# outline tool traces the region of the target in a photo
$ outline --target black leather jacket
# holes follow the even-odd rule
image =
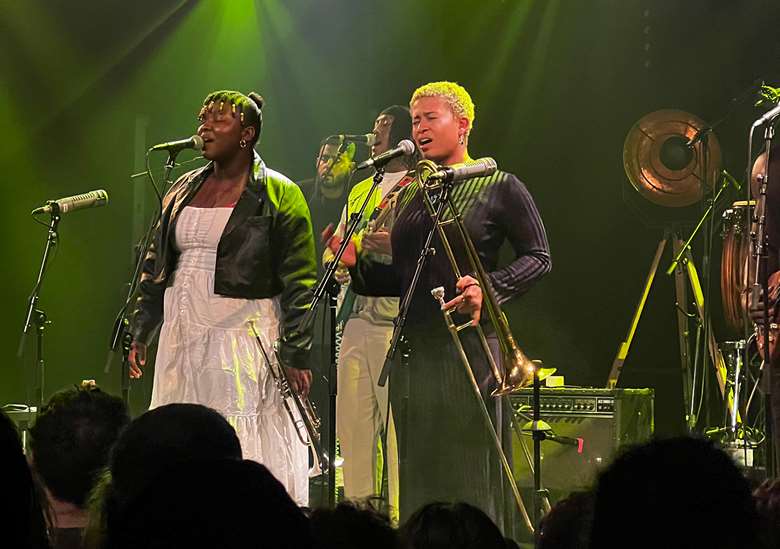
[[[298,186],[281,174],[267,168],[257,154],[247,186],[240,197],[231,215],[218,245],[213,292],[222,296],[253,299],[279,296],[283,318],[280,355],[284,365],[307,369],[307,356],[312,340],[312,328],[300,333],[297,328],[304,313],[309,308],[316,279],[315,246],[309,209]],[[179,253],[175,245],[175,227],[178,215],[193,198],[213,169],[209,164],[179,177],[163,199],[161,220],[157,226],[154,241],[145,259],[133,321],[133,334],[138,342],[148,343],[163,321],[163,295],[177,264]]]

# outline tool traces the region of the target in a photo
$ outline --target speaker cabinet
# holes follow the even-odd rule
[[[552,492],[553,501],[573,491],[586,489],[592,486],[600,469],[607,465],[619,447],[644,441],[650,438],[653,432],[654,391],[649,389],[542,388],[541,393],[541,417],[557,436],[584,440],[580,453],[577,446],[561,444],[551,440],[542,441],[542,486]],[[532,461],[533,443],[531,436],[523,437],[522,445],[514,438],[512,448],[514,473],[519,486],[526,488],[533,488],[533,477],[526,454]],[[532,414],[532,389],[523,389],[509,398],[520,424],[530,421]]]

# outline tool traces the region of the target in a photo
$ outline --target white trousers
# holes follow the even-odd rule
[[[344,461],[343,470],[345,496],[351,500],[374,496],[379,493],[381,477],[377,474],[378,440],[388,420],[388,386],[380,387],[377,382],[382,369],[393,330],[392,326],[377,325],[361,318],[350,318],[344,329],[339,358],[337,409],[337,431]],[[392,516],[398,512],[398,462],[395,429],[390,413],[384,461],[388,476],[389,501]]]

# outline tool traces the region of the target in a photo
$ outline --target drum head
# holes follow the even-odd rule
[[[728,326],[733,336],[742,337],[749,326],[747,303],[748,294],[750,290],[750,282],[754,277],[754,268],[750,253],[750,227],[748,223],[750,212],[749,204],[743,201],[734,203],[732,207],[724,212],[722,233],[723,237],[723,247],[721,261],[721,290],[724,314]]]

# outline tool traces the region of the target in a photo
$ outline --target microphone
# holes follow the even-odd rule
[[[429,179],[439,180],[445,183],[454,183],[463,180],[473,178],[493,175],[497,170],[497,162],[492,158],[486,157],[474,161],[468,162],[458,167],[444,167],[438,171],[430,175]]]
[[[775,107],[770,110],[760,117],[752,126],[755,127],[771,122],[780,115],[780,102]]]
[[[738,192],[742,192],[742,185],[726,170],[722,168],[721,172],[723,176],[727,181],[733,185]]]
[[[381,168],[395,158],[402,156],[408,156],[413,154],[415,150],[415,145],[411,140],[405,139],[399,142],[398,146],[383,153],[375,157],[370,158],[357,165],[355,169],[358,170],[370,167]]]
[[[372,132],[367,134],[354,135],[348,134],[341,134],[330,137],[332,138],[336,138],[343,142],[352,142],[367,145],[365,146],[371,147],[376,141],[376,136]]]
[[[686,140],[685,146],[691,148],[699,142],[703,140],[707,135],[713,131],[713,128],[708,126],[700,129],[687,141]]]
[[[47,204],[32,211],[32,215],[36,215],[44,213],[50,213],[55,215],[62,214],[81,209],[102,206],[108,204],[108,194],[105,190],[99,189],[83,194],[67,197],[52,201],[47,201]]]
[[[573,446],[577,448],[577,454],[583,454],[585,442],[583,438],[579,437],[574,438],[572,437],[561,436],[556,434],[551,431],[547,431],[549,432],[545,432],[544,440],[548,440],[564,445]]]
[[[167,150],[170,154],[174,154],[186,149],[194,149],[198,151],[202,150],[204,146],[204,140],[198,135],[194,135],[189,138],[180,140],[163,143],[152,146],[149,150],[152,151]]]

